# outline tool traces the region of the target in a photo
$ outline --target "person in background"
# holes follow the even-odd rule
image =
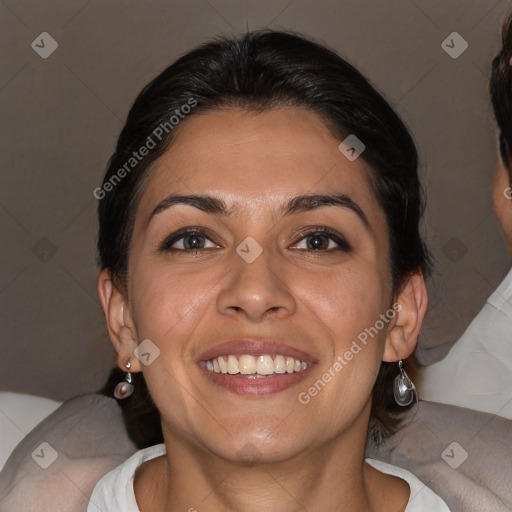
[[[420,380],[417,385],[421,399],[469,408],[498,415],[512,420],[512,268],[469,326],[444,359],[420,370]],[[499,152],[493,187],[493,209],[505,239],[509,254],[512,260],[512,47],[512,12],[503,25],[500,51],[493,60],[490,82],[490,96],[498,130]]]

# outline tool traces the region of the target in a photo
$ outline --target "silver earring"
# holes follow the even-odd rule
[[[407,374],[404,368],[402,359],[398,362],[399,366],[400,373],[395,377],[393,385],[393,390],[396,403],[400,406],[404,407],[410,405],[417,396],[415,386]]]
[[[129,361],[125,366],[127,370],[124,381],[118,383],[114,391],[114,397],[118,399],[123,399],[127,398],[132,395],[134,391],[134,387],[132,383],[132,376],[130,372],[131,364]]]

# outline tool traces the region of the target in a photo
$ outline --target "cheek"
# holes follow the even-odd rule
[[[138,271],[134,271],[132,275],[132,296],[134,300],[132,304],[137,335],[139,340],[149,338],[163,350],[178,351],[183,344],[185,333],[189,333],[204,315],[211,303],[213,294],[226,274],[222,269],[210,269],[204,272],[198,271],[190,272],[170,271],[168,266],[156,264],[147,263]]]
[[[389,287],[387,278],[383,280],[375,265],[358,263],[346,265],[343,273],[333,273],[320,280],[308,278],[302,282],[306,287],[301,288],[301,298],[306,306],[305,311],[314,313],[313,323],[317,338],[324,348],[326,356],[319,365],[317,378],[301,389],[298,398],[300,404],[310,404],[314,411],[321,409],[324,423],[331,425],[340,425],[353,419],[370,397],[381,364],[385,338],[391,318],[381,319],[390,306]]]
[[[224,275],[220,272],[172,272],[164,265],[145,263],[142,269],[135,270],[131,275],[132,305],[133,315],[138,341],[149,339],[157,346],[160,352],[157,359],[150,365],[141,367],[152,398],[161,414],[179,430],[190,428],[183,423],[185,418],[193,416],[192,410],[195,402],[190,400],[190,396],[198,396],[190,376],[190,354],[188,341],[196,335],[198,327],[210,312],[213,291]]]
[[[329,357],[325,359],[322,365],[324,372],[329,371],[341,376],[338,380],[350,379],[351,386],[361,386],[361,389],[369,389],[374,381],[382,360],[388,325],[390,324],[390,315],[386,316],[390,306],[390,280],[384,279],[375,265],[356,263],[347,266],[343,273],[333,275],[325,280],[323,288],[315,287],[313,293],[307,294],[310,298],[309,309],[317,311],[331,340]]]
[[[388,279],[382,279],[382,275],[378,270],[375,265],[359,261],[355,261],[344,265],[343,271],[334,271],[321,277],[305,274],[297,283],[295,287],[296,293],[302,303],[306,306],[305,310],[316,322],[319,335],[326,336],[331,340],[332,358],[344,353],[359,336],[377,323],[381,314],[385,313],[389,307],[390,295],[390,284]],[[373,343],[377,359],[380,356],[380,343],[376,340],[381,340],[385,337],[387,324],[382,325],[379,321],[378,335],[373,336],[378,343]]]

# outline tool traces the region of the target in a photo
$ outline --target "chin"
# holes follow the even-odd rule
[[[240,436],[235,439],[230,438],[228,444],[219,449],[215,450],[218,456],[234,463],[256,464],[261,463],[274,463],[286,461],[294,456],[300,449],[288,442],[294,437],[290,435],[276,436],[275,434],[270,438],[257,435],[246,435]]]

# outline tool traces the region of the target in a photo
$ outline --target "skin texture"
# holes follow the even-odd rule
[[[499,159],[495,172],[493,187],[493,207],[495,215],[498,220],[506,242],[510,258],[512,259],[512,180],[501,159]]]
[[[98,290],[120,367],[130,361],[134,372],[143,370],[152,397],[160,411],[167,455],[145,463],[135,477],[135,494],[141,511],[214,510],[258,511],[337,510],[342,502],[345,511],[379,510],[404,511],[410,491],[405,481],[376,471],[363,462],[371,403],[371,391],[381,362],[407,358],[414,349],[427,306],[426,288],[421,274],[412,276],[397,296],[393,296],[390,271],[388,234],[385,217],[369,187],[365,165],[361,158],[351,163],[338,151],[339,140],[331,134],[316,113],[290,108],[255,114],[231,110],[192,116],[183,122],[172,146],[155,164],[140,199],[132,240],[126,295],[113,287],[108,269],[99,276]],[[211,383],[198,367],[197,358],[202,351],[229,339],[246,336],[271,338],[310,353],[317,363],[303,383],[266,397],[241,397]],[[403,308],[307,406],[298,402],[297,393],[308,389],[347,350],[360,332],[374,324],[398,300]],[[283,217],[279,210],[288,199],[301,194],[333,194],[345,194],[358,204],[368,220],[368,227],[351,209],[331,206]],[[174,205],[149,219],[151,212],[168,194],[209,194],[225,201],[230,215],[213,215],[188,205]],[[159,251],[162,241],[185,226],[206,230],[205,248],[199,253]],[[344,236],[352,249],[343,250],[327,237],[327,250],[308,251],[306,232],[314,232],[321,225]],[[152,364],[144,366],[132,354],[138,343],[149,338],[161,352]],[[250,265],[235,250],[250,235],[264,250]],[[247,453],[254,455],[256,463],[244,463]],[[183,249],[183,237],[173,247]]]

